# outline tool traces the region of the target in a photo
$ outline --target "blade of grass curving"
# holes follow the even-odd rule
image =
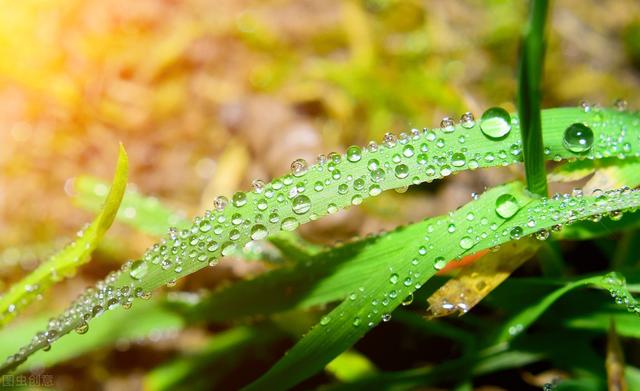
[[[168,308],[163,300],[151,300],[140,304],[128,311],[121,308],[111,312],[96,320],[92,325],[92,338],[87,338],[83,335],[71,335],[61,341],[49,351],[36,353],[20,370],[25,371],[32,369],[52,366],[104,347],[112,346],[120,342],[144,341],[145,338],[164,333],[168,335],[182,329],[185,324],[184,319]],[[52,316],[40,316],[37,318],[29,319],[16,324],[11,324],[0,332],[0,355],[10,355],[31,339],[39,329]]]
[[[630,311],[640,313],[640,306],[628,289],[625,278],[618,273],[612,272],[604,275],[600,275],[584,278],[576,281],[570,282],[546,296],[536,304],[525,308],[502,325],[496,332],[496,336],[490,339],[489,345],[494,345],[506,343],[519,335],[541,316],[547,309],[561,297],[568,292],[579,287],[586,286],[594,286],[599,288],[608,290],[617,302],[621,304],[625,304]]]
[[[595,214],[622,209],[634,209],[640,205],[640,192],[612,192],[604,198],[594,197],[563,197],[535,200],[527,197],[520,184],[511,184],[490,190],[477,200],[446,216],[442,216],[404,229],[422,228],[425,238],[408,248],[404,248],[388,255],[381,251],[380,256],[389,260],[388,268],[378,268],[369,272],[367,282],[354,291],[355,297],[349,297],[328,314],[273,367],[265,375],[249,386],[246,390],[289,388],[319,370],[329,361],[354,343],[379,322],[390,319],[391,313],[410,293],[417,289],[450,259],[456,258],[473,251],[491,247],[560,225],[587,218]],[[519,210],[508,219],[496,219],[496,205],[507,194]],[[508,338],[517,334],[513,330],[527,321],[535,319],[539,313],[518,317],[504,327]],[[612,276],[593,278],[584,283],[600,283],[623,290]],[[439,243],[438,247],[425,247],[426,259],[420,257],[420,246],[428,246],[433,243]],[[397,231],[379,239],[381,243],[394,238]],[[498,342],[502,342],[504,335],[504,331],[499,334]],[[628,198],[630,194],[635,194],[635,202]],[[406,261],[415,256],[418,262]],[[555,301],[556,296],[542,302]],[[468,219],[469,212],[475,215],[472,219]],[[547,307],[537,306],[538,312]]]
[[[121,222],[150,235],[161,236],[171,227],[178,229],[185,229],[189,227],[190,221],[164,204],[157,198],[144,195],[135,190],[127,190],[123,198],[120,210],[116,218]],[[92,211],[100,211],[101,198],[106,192],[107,184],[96,178],[89,176],[82,176],[74,179],[74,201],[77,206]],[[285,257],[291,259],[301,259],[319,251],[319,247],[304,241],[292,232],[282,232],[274,235],[268,239],[282,252]],[[253,248],[244,248],[233,254],[247,260],[254,260],[259,259],[276,263],[280,261],[267,249],[257,246]]]
[[[544,37],[544,30],[547,16],[548,0],[531,0],[530,5],[530,18],[526,28],[522,44],[518,80],[518,111],[520,119],[526,181],[529,191],[540,196],[547,196],[547,188],[541,115],[541,87],[545,46]]]
[[[190,227],[189,220],[162,204],[160,200],[154,197],[144,196],[134,189],[130,189],[125,192],[117,218],[118,220],[150,235],[159,236],[164,235],[169,227],[176,227],[181,230]],[[81,176],[74,179],[73,186],[74,193],[73,201],[78,207],[92,211],[99,211],[101,199],[106,194],[107,186],[104,182],[97,178],[89,176]]]
[[[51,257],[32,272],[14,285],[0,297],[0,326],[5,325],[20,311],[50,286],[66,277],[74,275],[77,268],[88,261],[91,254],[112,223],[120,205],[127,184],[128,160],[124,147],[120,145],[118,160],[112,186],[104,202],[102,209],[94,221],[85,229],[79,233],[79,238]]]
[[[152,290],[205,267],[216,263],[220,256],[228,255],[251,240],[257,240],[280,230],[292,231],[302,224],[351,205],[358,205],[366,198],[382,191],[441,178],[461,170],[500,165],[507,165],[521,161],[521,144],[517,134],[517,121],[508,121],[510,131],[500,139],[493,139],[484,134],[473,120],[468,115],[458,127],[446,122],[441,130],[412,131],[410,135],[386,135],[384,145],[371,145],[365,149],[350,147],[345,155],[331,154],[310,168],[303,161],[296,161],[292,166],[292,173],[250,193],[236,192],[227,208],[223,208],[224,200],[219,198],[216,204],[219,208],[195,219],[191,229],[181,231],[173,230],[161,242],[154,246],[140,259],[111,274],[93,290],[87,290],[59,319],[64,328],[46,330],[49,338],[35,341],[20,354],[10,358],[0,370],[5,371],[16,366],[34,351],[47,345],[75,328],[84,328],[87,321],[108,309],[122,304],[129,305],[134,299],[147,297]],[[636,113],[604,109],[586,111],[573,108],[548,109],[542,115],[546,142],[545,156],[555,159],[572,158],[600,158],[615,155],[638,156],[638,140],[630,135],[630,130],[640,127],[640,119]],[[587,150],[577,151],[563,143],[566,128],[577,122],[589,127],[597,135]],[[628,144],[630,148],[619,148]]]

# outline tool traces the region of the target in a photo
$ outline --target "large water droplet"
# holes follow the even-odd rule
[[[400,164],[395,167],[395,176],[400,179],[406,178],[407,177],[409,173],[409,169],[407,165],[403,164]]]
[[[232,200],[233,206],[240,207],[244,206],[247,202],[247,198],[245,193],[241,192],[237,192],[233,195]]]
[[[462,126],[463,127],[467,129],[472,128],[475,124],[475,119],[472,113],[470,112],[465,112],[461,117],[460,122]]]
[[[295,218],[291,217],[286,217],[288,218],[283,219],[281,225],[281,229],[285,231],[292,231],[296,229],[299,225],[299,223]]]
[[[362,155],[362,153],[360,147],[356,146],[352,146],[347,149],[347,160],[351,162],[357,162],[361,159]]]
[[[510,238],[516,240],[520,239],[521,238],[523,233],[523,229],[519,226],[515,226],[510,232]]]
[[[219,196],[215,198],[214,203],[214,208],[219,211],[223,211],[226,206],[228,202],[228,199],[225,197],[223,196]]]
[[[452,132],[455,130],[454,121],[452,118],[448,117],[444,117],[441,121],[440,125],[443,132],[448,133]]]
[[[292,209],[294,213],[299,214],[299,215],[304,214],[310,210],[311,206],[311,203],[310,198],[304,195],[299,195],[293,199],[292,204]]]
[[[500,107],[493,107],[484,112],[480,121],[480,127],[482,132],[488,137],[494,139],[505,137],[511,131],[511,118],[508,112],[504,109]]]
[[[499,196],[496,200],[496,206],[495,210],[497,214],[501,217],[506,219],[510,218],[519,210],[519,206],[516,198],[512,194],[506,193]]]
[[[133,262],[130,269],[129,273],[130,277],[136,280],[140,280],[147,274],[148,270],[148,265],[145,261],[141,260],[136,260],[138,261]]]
[[[592,129],[581,123],[574,123],[565,130],[563,138],[563,144],[565,148],[574,153],[582,153],[590,150],[593,144],[594,136]]]
[[[251,232],[251,238],[254,240],[259,240],[263,239],[267,236],[268,232],[265,226],[260,224],[257,224],[252,227]]]
[[[292,162],[291,167],[291,171],[293,175],[297,177],[302,176],[306,173],[308,169],[308,165],[306,161],[303,159],[297,159]]]
[[[473,247],[474,242],[473,241],[469,236],[466,236],[462,237],[459,243],[460,247],[465,250],[467,250]]]

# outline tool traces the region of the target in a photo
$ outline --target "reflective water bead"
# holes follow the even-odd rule
[[[383,138],[383,142],[387,147],[391,147],[395,146],[397,139],[395,135],[392,133],[388,132],[386,132]]]
[[[594,139],[594,135],[592,129],[581,123],[574,123],[565,130],[563,138],[563,146],[568,150],[575,153],[581,153],[589,151],[592,147]]]
[[[434,262],[434,269],[437,270],[441,270],[445,267],[447,263],[445,259],[442,257],[437,257]]]
[[[139,260],[132,262],[129,272],[130,277],[136,280],[140,280],[147,274],[148,270],[148,265],[146,261],[140,260]]]
[[[494,139],[502,138],[509,134],[511,127],[511,118],[508,112],[504,109],[500,107],[493,107],[484,112],[480,120],[480,128],[483,134],[488,137]]]
[[[465,250],[467,250],[473,247],[474,244],[473,239],[472,240],[469,236],[465,236],[463,237],[462,237],[459,243],[460,247]]]
[[[495,208],[496,213],[501,217],[507,219],[512,217],[519,210],[519,206],[516,198],[512,194],[506,193],[501,195],[496,199]]]
[[[292,208],[293,212],[300,215],[306,213],[310,210],[311,206],[311,203],[310,198],[304,195],[299,195],[293,199],[292,204]]]
[[[291,167],[291,171],[293,175],[297,177],[302,176],[306,173],[308,169],[308,165],[305,159],[297,159],[292,162]]]
[[[374,184],[369,187],[369,195],[374,196],[381,194],[382,190],[380,186],[376,184]]]
[[[415,148],[410,144],[404,146],[402,152],[403,156],[408,158],[414,156],[415,150]]]
[[[348,162],[357,162],[361,159],[362,155],[362,153],[360,147],[356,146],[350,146],[347,150],[346,154]]]
[[[441,121],[440,125],[442,129],[442,131],[446,133],[450,133],[454,131],[455,130],[454,121],[451,117],[444,117]]]
[[[215,198],[214,203],[214,208],[218,211],[223,211],[226,206],[228,202],[228,199],[224,196],[219,196]]]
[[[451,164],[455,167],[460,167],[465,165],[466,163],[466,158],[464,154],[462,153],[454,153],[451,158]]]
[[[263,189],[264,191],[265,184],[262,180],[258,179],[256,179],[252,181],[252,187],[253,187],[255,192],[258,193],[262,193]]]
[[[260,240],[265,238],[268,234],[268,232],[265,226],[260,224],[257,224],[252,227],[251,232],[251,239],[256,240]]]
[[[232,200],[233,206],[240,207],[244,206],[247,202],[247,198],[245,193],[241,192],[237,192],[233,195]]]
[[[395,176],[400,179],[406,178],[407,177],[409,173],[409,169],[407,165],[403,164],[400,164],[395,167]]]
[[[460,120],[461,126],[467,129],[471,128],[476,125],[475,124],[475,119],[472,113],[471,112],[467,112],[462,115]]]
[[[523,231],[522,227],[519,226],[513,227],[510,232],[510,238],[516,240],[520,239],[523,233]]]
[[[290,217],[286,217],[288,218],[283,219],[281,225],[281,229],[285,231],[292,231],[296,229],[299,225],[299,223],[296,218]]]

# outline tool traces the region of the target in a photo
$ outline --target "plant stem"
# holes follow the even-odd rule
[[[531,0],[530,20],[525,30],[522,44],[519,71],[518,109],[523,147],[526,180],[528,190],[532,193],[544,196],[548,195],[544,162],[540,107],[542,70],[543,65],[545,45],[544,38],[544,29],[548,6],[548,0]]]

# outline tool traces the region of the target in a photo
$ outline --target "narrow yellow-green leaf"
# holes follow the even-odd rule
[[[40,294],[53,284],[75,274],[77,267],[87,262],[91,254],[112,223],[118,211],[126,186],[128,174],[128,159],[124,147],[120,144],[119,156],[112,186],[100,213],[92,223],[80,234],[79,238],[41,264],[37,269],[15,284],[0,299],[0,326],[5,325],[16,316],[19,311],[30,303]]]

